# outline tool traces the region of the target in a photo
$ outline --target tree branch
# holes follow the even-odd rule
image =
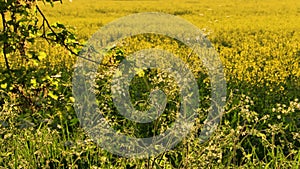
[[[10,70],[10,68],[7,56],[7,48],[8,44],[6,40],[4,40],[3,54],[4,56],[6,66],[8,70],[9,72]],[[6,24],[5,13],[3,12],[1,12],[1,16],[3,24],[3,30],[4,34],[6,34],[6,30],[7,28]]]
[[[43,19],[43,25],[45,22],[47,26],[54,35],[58,41],[55,42],[57,42],[70,52],[72,54],[76,56],[89,61],[95,63],[99,64],[99,62],[93,60],[85,57],[81,56],[73,51],[74,50],[70,49],[68,45],[64,43],[64,42],[53,29],[49,22],[37,4],[36,7],[38,12],[39,12]],[[46,40],[50,40],[49,39],[45,37],[47,36],[42,37],[45,38]]]

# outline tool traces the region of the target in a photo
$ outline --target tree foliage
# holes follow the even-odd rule
[[[47,40],[50,43],[56,43],[61,45],[71,52],[72,54],[77,55],[76,48],[80,45],[77,41],[75,36],[65,25],[60,23],[50,24],[39,5],[46,4],[50,4],[53,8],[54,2],[58,1],[62,4],[62,0],[39,0],[40,2],[37,0],[0,0],[0,10],[2,22],[2,30],[0,34],[0,43],[3,48],[3,55],[7,69],[10,70],[9,58],[17,56],[21,56],[22,60],[35,59],[39,60],[38,52],[33,50],[29,49],[29,47],[35,44],[37,39],[40,38]]]
[[[50,46],[59,45],[65,48],[72,55],[78,55],[77,50],[81,46],[71,28],[61,23],[57,23],[51,24],[40,6],[45,5],[50,5],[53,7],[56,3],[63,2],[58,0],[0,0],[0,10],[2,23],[0,26],[0,47],[1,45],[0,57],[4,58],[6,69],[0,69],[1,74],[0,81],[0,112],[11,112],[0,117],[0,121],[16,126],[24,126],[24,120],[37,127],[44,119],[52,119],[55,126],[63,119],[68,119],[61,116],[56,116],[55,113],[60,112],[66,112],[70,107],[72,97],[69,84],[71,71],[66,73],[68,75],[61,75],[62,68],[47,66],[34,67],[29,63],[43,63],[42,60],[48,55],[43,51],[43,47],[36,47],[42,45],[48,42]],[[11,105],[12,111],[6,109],[5,105]],[[73,113],[71,118],[69,113],[65,116],[76,120]],[[16,61],[21,64],[16,65]],[[68,90],[68,94],[64,93]]]

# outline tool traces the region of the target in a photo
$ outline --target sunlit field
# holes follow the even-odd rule
[[[28,50],[34,49],[39,51],[39,60],[24,60],[19,56],[8,56],[12,71],[8,73],[1,53],[0,64],[0,166],[6,168],[183,168],[300,168],[300,9],[300,1],[296,0],[158,0],[74,0],[61,3],[54,3],[54,7],[38,2],[50,23],[62,23],[68,26],[78,38],[80,43],[85,44],[90,37],[103,26],[114,20],[131,14],[145,12],[161,12],[181,17],[199,28],[213,45],[223,63],[227,86],[227,97],[225,109],[220,125],[206,142],[200,144],[198,137],[207,114],[210,103],[210,80],[201,62],[193,53],[190,58],[191,49],[172,38],[149,34],[142,36],[136,36],[124,39],[108,50],[107,55],[99,66],[96,78],[95,94],[99,103],[99,108],[116,131],[137,137],[148,137],[165,131],[175,119],[179,104],[178,87],[173,83],[174,79],[166,77],[165,73],[155,70],[144,70],[142,74],[136,75],[132,81],[130,93],[132,102],[140,111],[149,108],[147,100],[151,88],[160,88],[167,92],[168,100],[164,114],[156,121],[147,125],[131,122],[118,114],[111,97],[111,79],[121,59],[143,48],[160,48],[177,54],[189,67],[197,79],[200,104],[198,117],[191,133],[174,148],[159,155],[143,159],[127,158],[112,154],[95,143],[83,129],[78,120],[73,106],[75,98],[72,93],[72,77],[77,57],[61,46],[41,40],[32,46],[28,46]]]

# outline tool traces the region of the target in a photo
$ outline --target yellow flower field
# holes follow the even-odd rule
[[[138,123],[125,118],[119,114],[112,96],[112,80],[115,73],[122,77],[122,72],[117,72],[118,65],[131,54],[143,49],[162,49],[175,54],[187,65],[196,79],[198,90],[199,106],[197,110],[197,117],[190,133],[172,149],[155,156],[140,159],[123,157],[110,152],[94,142],[92,137],[88,135],[76,113],[74,90],[74,71],[81,65],[76,65],[78,58],[75,54],[85,48],[75,46],[72,53],[63,46],[39,38],[34,44],[25,45],[27,59],[16,52],[7,56],[11,69],[7,70],[3,51],[0,52],[0,85],[0,166],[7,168],[165,168],[300,168],[300,26],[300,1],[296,0],[143,0],[74,0],[72,1],[55,2],[53,8],[49,3],[37,2],[51,24],[57,23],[58,30],[63,29],[59,22],[64,24],[78,37],[78,43],[85,45],[94,33],[107,24],[121,17],[144,12],[161,12],[182,18],[199,28],[211,43],[222,61],[226,83],[226,103],[220,123],[209,139],[203,143],[199,143],[199,137],[211,103],[211,80],[208,75],[208,71],[192,49],[177,39],[149,33],[126,38],[106,48],[105,55],[95,74],[89,75],[95,78],[94,91],[97,101],[98,109],[114,130],[132,137],[143,138],[161,134],[171,127],[178,115],[181,104],[180,90],[175,78],[157,69],[135,69],[136,74],[133,78],[129,87],[130,102],[139,111],[148,110],[151,104],[148,98],[152,90],[162,89],[167,96],[165,110],[158,119],[148,123]],[[67,43],[72,44],[76,40],[71,38]],[[93,103],[85,102],[89,107]],[[91,113],[88,108],[86,116]],[[39,23],[43,20],[39,15]]]

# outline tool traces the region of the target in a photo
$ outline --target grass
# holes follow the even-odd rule
[[[176,15],[185,19],[195,25],[205,33],[218,52],[223,63],[227,82],[227,99],[225,111],[220,125],[209,140],[203,144],[199,144],[198,136],[206,116],[209,103],[209,80],[204,69],[198,66],[199,60],[185,61],[192,69],[198,80],[201,107],[193,131],[173,149],[157,156],[146,159],[130,159],[111,154],[93,142],[81,127],[74,111],[71,80],[76,58],[60,47],[42,42],[36,44],[35,48],[47,54],[45,59],[37,63],[28,62],[20,64],[17,59],[9,58],[13,67],[13,83],[19,84],[19,89],[10,89],[8,78],[3,63],[1,68],[2,72],[0,94],[0,150],[0,166],[7,168],[300,168],[300,136],[299,132],[300,122],[300,87],[300,47],[300,16],[300,1],[292,1],[269,0],[261,1],[251,0],[247,1],[239,0],[192,1],[192,0],[157,1],[75,0],[71,4],[68,0],[62,4],[55,4],[54,9],[48,5],[40,5],[51,22],[59,22],[74,26],[77,35],[83,43],[102,26],[120,17],[135,13],[156,11]],[[185,57],[191,51],[180,45],[173,47],[174,43],[157,36],[151,36],[145,39],[136,37],[123,40],[127,46],[118,45],[108,53],[106,64],[99,66],[97,96],[100,103],[99,107],[110,119],[110,123],[117,129],[129,135],[138,136],[148,136],[156,132],[163,132],[173,118],[177,104],[171,104],[178,96],[171,86],[163,89],[169,91],[170,97],[168,109],[160,119],[150,125],[143,125],[132,123],[118,115],[110,97],[110,78],[118,63],[117,56],[125,56],[142,48],[153,46],[153,41],[159,46],[178,53]],[[162,83],[156,80],[164,74],[149,70],[144,72],[146,80],[136,75],[131,92],[134,97],[132,101],[136,102],[141,109],[147,107],[148,89],[142,88],[148,84],[153,87],[171,83],[167,80]],[[140,95],[132,89],[143,90],[144,95]]]

